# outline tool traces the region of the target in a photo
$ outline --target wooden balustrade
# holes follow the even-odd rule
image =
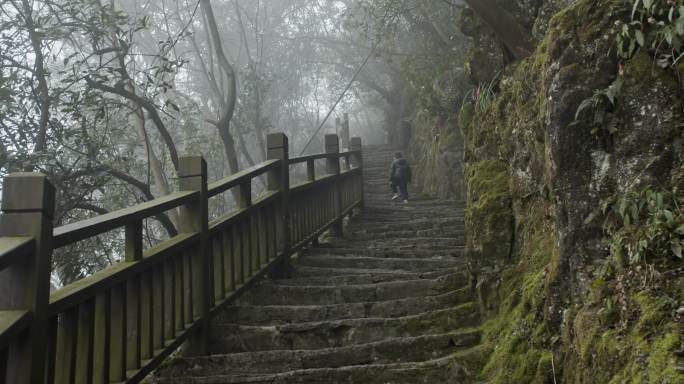
[[[361,140],[352,137],[349,151],[340,153],[337,135],[326,135],[326,153],[289,159],[288,138],[282,134],[268,135],[267,161],[216,182],[207,183],[207,165],[201,157],[183,157],[179,163],[179,191],[155,200],[72,224],[53,229],[54,188],[43,175],[26,173],[12,174],[4,179],[0,231],[0,369],[0,383],[86,383],[139,382],[173,352],[179,349],[188,356],[206,354],[210,316],[245,292],[253,283],[310,243],[316,244],[320,235],[330,229],[339,234],[343,218],[363,202]],[[125,243],[121,262],[49,294],[52,250],[120,228],[124,229]],[[148,249],[143,249],[143,220],[172,209],[180,209],[179,234]],[[235,188],[239,190],[238,207],[209,221],[208,216],[209,199]],[[307,182],[290,187],[290,165],[307,163]],[[252,179],[268,174],[267,191],[255,200],[252,189]],[[313,162],[318,159],[326,159],[326,175],[317,176]]]

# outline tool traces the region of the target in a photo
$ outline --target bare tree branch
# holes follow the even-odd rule
[[[87,84],[92,88],[98,89],[104,92],[115,94],[137,103],[139,105],[147,111],[150,117],[157,127],[169,151],[170,157],[175,169],[178,170],[179,162],[176,148],[172,138],[158,112],[156,107],[151,101],[125,89],[121,86],[114,87],[95,81],[88,77],[85,78]]]

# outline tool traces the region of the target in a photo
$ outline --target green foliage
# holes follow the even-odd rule
[[[495,88],[499,81],[500,72],[490,81],[477,87],[473,92],[473,99],[477,110],[486,110],[493,102],[495,98]]]
[[[630,23],[626,23],[618,21],[615,25],[616,42],[618,55],[624,59],[630,59],[640,47],[654,51],[658,65],[664,68],[677,64],[684,56],[682,52],[684,41],[684,0],[634,0]]]
[[[575,123],[581,121],[583,117],[589,120],[592,127],[592,133],[596,135],[603,130],[611,135],[617,132],[617,120],[614,113],[618,95],[623,85],[623,80],[622,76],[618,76],[612,84],[607,88],[603,90],[596,90],[592,96],[582,101],[577,110],[575,116]]]
[[[681,196],[677,196],[667,191],[658,191],[647,188],[642,191],[613,197],[604,201],[601,211],[605,218],[603,228],[609,236],[609,243],[612,255],[619,261],[634,264],[641,263],[653,258],[668,257],[682,259],[684,244],[684,215],[680,207],[684,201]],[[594,220],[591,216],[587,221]]]

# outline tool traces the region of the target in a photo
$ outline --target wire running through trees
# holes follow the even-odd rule
[[[388,27],[397,15],[395,14],[389,22],[385,23],[389,15],[389,8],[383,18],[383,23],[384,25],[378,38],[368,55],[354,74],[352,78],[347,85],[328,113],[314,133],[312,135],[300,153],[299,156],[303,155],[332,114],[338,105],[356,80],[358,76],[364,68],[379,46],[382,40],[384,34],[384,30]]]
[[[357,70],[354,75],[330,110],[317,129],[312,135],[307,143],[298,156],[302,156],[317,135],[330,117],[338,105],[344,97],[355,81],[360,73],[367,64],[370,59],[375,52],[379,44],[379,40],[372,49],[369,54],[361,65]]]

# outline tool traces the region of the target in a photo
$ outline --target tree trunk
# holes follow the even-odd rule
[[[225,89],[225,97],[221,105],[221,115],[218,122],[217,127],[220,136],[223,143],[228,163],[231,173],[236,173],[239,169],[236,150],[235,149],[235,142],[230,131],[230,123],[234,114],[237,98],[237,83],[236,74],[233,67],[228,60],[223,49],[215,17],[210,0],[200,0],[200,4],[205,18],[211,42],[214,48],[220,69],[227,79],[226,84],[222,81],[221,82]]]
[[[50,104],[49,89],[47,81],[47,76],[44,64],[44,56],[42,50],[42,39],[36,30],[36,26],[33,17],[33,10],[31,5],[28,0],[22,0],[22,4],[24,19],[34,53],[34,64],[35,66],[34,75],[38,81],[38,100],[40,113],[40,117],[35,146],[33,152],[37,154],[45,150],[47,143],[47,132],[50,116]],[[33,170],[32,164],[28,170],[29,171]]]

